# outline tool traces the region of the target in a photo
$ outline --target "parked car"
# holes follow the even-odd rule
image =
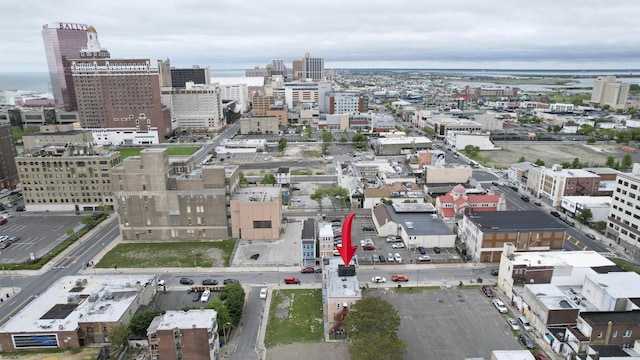
[[[333,252],[333,256],[340,256],[340,252],[336,249],[334,249]]]
[[[0,249],[4,249],[8,247],[12,244],[12,242],[8,240],[6,240],[0,243]]]
[[[202,285],[218,285],[219,282],[217,280],[211,279],[205,279],[203,280],[202,281]]]
[[[372,278],[372,282],[375,283],[385,283],[386,281],[387,280],[383,277],[379,276],[375,276]]]
[[[399,253],[395,253],[394,256],[394,260],[397,262],[402,262],[402,258]]]
[[[481,288],[482,292],[488,297],[492,297],[494,296],[493,292],[492,287],[491,285],[483,285]]]
[[[492,269],[491,271],[491,275],[496,276],[498,276],[499,272],[499,269]]]
[[[401,249],[405,248],[405,246],[403,242],[400,242],[392,244],[392,248],[395,249]]]
[[[394,262],[395,260],[395,259],[392,253],[388,253],[388,254],[387,258],[388,262]]]
[[[371,226],[363,226],[362,229],[364,231],[376,231],[374,230],[376,229]]]
[[[521,198],[523,201],[527,202],[531,201],[530,200],[529,196],[526,195],[522,195]]]
[[[560,217],[560,213],[559,213],[556,211],[551,211],[550,214],[551,215],[558,218]]]
[[[599,239],[596,235],[589,233],[585,233],[585,236],[591,239],[595,240],[599,240]]]
[[[193,280],[189,278],[184,277],[180,279],[180,284],[191,285],[195,284]]]
[[[516,320],[512,318],[508,318],[507,321],[509,325],[513,331],[517,331],[521,329],[520,328]]]
[[[430,262],[431,260],[430,256],[426,255],[422,255],[417,258],[419,262]]]
[[[285,285],[286,284],[300,284],[300,280],[297,278],[292,276],[288,276],[284,278]]]
[[[362,246],[362,249],[366,251],[371,251],[376,249],[376,246],[373,244],[366,244]]]
[[[209,301],[210,294],[211,294],[209,290],[205,290],[202,294],[200,300],[201,302],[205,303]]]
[[[379,255],[379,260],[381,263],[385,263],[387,260],[387,258],[383,255]]]
[[[575,227],[575,222],[569,219],[570,218],[565,218],[564,221],[566,224],[572,227]]]
[[[296,186],[292,186],[291,189],[292,190],[297,191],[301,190],[301,188]]]
[[[201,293],[199,292],[192,292],[192,300],[193,302],[197,302],[199,301],[201,297]]]
[[[508,310],[505,305],[502,301],[498,299],[494,299],[492,302],[495,308],[501,313],[507,313],[508,311]]]
[[[436,254],[440,254],[441,252],[441,248],[437,247],[434,247],[433,249]]]
[[[391,243],[401,241],[401,239],[400,237],[392,236],[388,236],[386,240],[387,243]]]
[[[539,353],[535,355],[534,354],[534,359],[537,360],[548,360],[548,356],[547,358],[544,354]]]
[[[0,218],[0,225],[8,224],[6,223],[8,222],[7,219],[3,218]]]
[[[409,279],[406,275],[400,274],[396,274],[391,277],[391,280],[395,282],[408,282],[409,280]]]
[[[259,295],[260,299],[266,299],[267,297],[267,288],[262,288],[260,291]]]
[[[525,345],[527,349],[534,349],[536,345],[535,344],[534,340],[527,334],[526,333],[522,333],[519,338],[521,342]]]
[[[224,281],[223,279],[223,284],[226,285],[230,284],[239,283],[239,281],[235,279],[225,279]]]
[[[534,205],[538,206],[542,206],[541,202],[540,201],[536,201],[535,200]]]
[[[10,213],[5,211],[5,212],[0,213],[0,216],[2,216],[2,218],[7,219],[12,216],[11,215]]]
[[[315,269],[315,273],[322,273],[322,268],[320,267]]]
[[[302,268],[300,272],[303,273],[315,273],[315,268],[311,267],[304,267],[306,268]]]
[[[375,263],[379,263],[380,261],[379,256],[377,254],[373,254],[371,257],[372,262]]]
[[[419,253],[423,255],[427,254],[426,253],[426,249],[422,246],[419,246],[418,249]]]
[[[533,329],[533,328],[528,320],[525,316],[522,315],[517,318],[518,322],[525,331],[532,331]]]

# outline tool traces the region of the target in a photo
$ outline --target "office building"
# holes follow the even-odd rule
[[[42,34],[49,71],[52,91],[54,96],[56,107],[69,111],[77,109],[76,97],[73,80],[70,72],[71,60],[78,58],[81,50],[87,43],[87,30],[89,26],[84,24],[64,23],[51,23],[43,25]]]
[[[85,57],[97,53],[98,57],[77,58],[71,61],[71,72],[76,93],[78,109],[81,124],[83,128],[134,128],[138,131],[149,131],[156,130],[161,142],[171,130],[170,110],[162,108],[157,64],[152,62],[148,59],[125,59],[101,58],[109,53],[100,47],[95,30],[91,27],[94,38],[88,38],[86,49],[101,49],[98,51],[84,51]]]
[[[220,95],[222,100],[231,101],[235,101],[239,106],[239,110],[243,113],[249,111],[249,106],[250,104],[248,92],[248,85],[244,83],[229,84],[219,83],[220,91]]]
[[[310,79],[314,81],[322,81],[325,79],[324,66],[324,58],[312,57],[307,52],[302,60],[303,69],[302,70],[303,80]]]
[[[252,116],[250,117],[244,117],[240,119],[240,134],[244,135],[257,134],[269,134],[274,135],[279,133],[279,118],[274,116],[273,117],[265,116]]]
[[[170,158],[166,148],[145,148],[138,156],[128,157],[120,164],[112,169],[112,184],[120,221],[120,228],[123,241],[195,241],[215,239],[223,239],[229,237],[226,199],[236,192],[239,182],[239,171],[237,166],[206,165],[197,168],[194,156]]]
[[[611,207],[608,218],[606,232],[606,236],[614,240],[636,256],[640,253],[640,210],[640,191],[638,190],[640,186],[640,163],[634,163],[631,173],[621,173],[617,175],[616,182],[616,188],[613,194]]]
[[[224,117],[220,87],[216,84],[210,85],[195,84],[192,82],[187,82],[184,88],[163,88],[162,95],[165,103],[171,110],[172,129],[180,128],[189,129],[204,129],[210,131],[217,131],[227,125]]]
[[[15,158],[22,189],[24,203],[27,210],[34,211],[97,211],[102,205],[112,207],[114,203],[111,187],[111,169],[120,163],[120,153],[94,145],[92,134],[89,130],[73,130],[71,125],[50,125],[41,127],[41,132],[23,135],[24,147],[24,154]]]
[[[616,76],[599,76],[594,82],[592,93],[591,102],[599,104],[601,106],[608,105],[614,109],[626,109],[626,104],[630,89],[630,84],[616,82]]]
[[[349,114],[362,113],[366,111],[369,106],[365,104],[366,98],[362,93],[355,91],[341,91],[339,92],[331,92],[326,94],[327,99],[324,105],[329,108],[319,109],[323,112],[330,114]]]
[[[14,189],[19,182],[19,178],[15,160],[16,152],[15,143],[12,136],[11,126],[2,124],[0,127],[0,190],[5,189]]]
[[[219,353],[219,343],[217,313],[214,309],[191,309],[187,311],[168,311],[153,319],[147,330],[147,336],[149,347],[149,355],[151,360],[177,360],[181,359],[196,360],[217,360]]]

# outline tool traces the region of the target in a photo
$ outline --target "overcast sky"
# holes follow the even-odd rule
[[[98,1],[90,0],[2,0],[0,4],[0,72],[47,71],[47,67],[41,32],[43,24],[55,22],[82,23],[96,27],[102,47],[108,48],[113,58],[131,58],[170,59],[173,66],[182,67],[194,65],[209,66],[213,69],[240,69],[264,65],[272,59],[284,59],[288,67],[307,52],[313,56],[324,57],[326,68],[349,67],[535,69],[640,69],[640,0],[541,0],[531,1],[509,0],[366,0],[333,0],[315,1],[293,0],[181,0],[175,1],[127,0]]]

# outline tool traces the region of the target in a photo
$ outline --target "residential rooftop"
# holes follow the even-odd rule
[[[359,299],[363,296],[361,291],[357,276],[344,276],[342,277],[338,276],[338,265],[345,265],[341,257],[333,257],[328,259],[329,263],[324,265],[323,274],[328,277],[327,286],[328,298],[352,298]]]
[[[530,231],[538,232],[547,231],[566,231],[566,227],[553,220],[550,215],[538,210],[532,210],[528,211],[511,211],[489,212],[481,212],[465,215],[470,221],[485,232],[506,232],[515,231],[519,232]]]

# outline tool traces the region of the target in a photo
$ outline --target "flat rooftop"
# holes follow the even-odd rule
[[[154,333],[159,330],[172,330],[176,328],[183,329],[199,328],[202,329],[211,329],[215,327],[217,312],[212,309],[191,309],[186,312],[181,310],[169,310],[163,315],[154,318],[148,329],[147,334]]]
[[[341,257],[333,257],[328,259],[330,264],[324,266],[323,272],[327,277],[327,295],[331,298],[351,298],[358,299],[362,298],[362,292],[358,281],[357,276],[346,276],[342,277],[338,276],[338,265],[344,265],[343,261]]]
[[[550,267],[565,266],[590,268],[594,267],[609,266],[615,265],[612,261],[594,251],[563,251],[559,252],[515,252],[512,263],[515,266],[523,265],[527,266]]]
[[[387,212],[392,221],[402,225],[408,236],[433,235],[454,235],[451,230],[438,215],[429,211],[427,204],[403,204],[399,208],[400,212],[395,210],[395,205],[384,205]],[[413,212],[411,209],[412,205],[414,208]]]
[[[585,281],[589,281],[594,283],[603,288],[604,292],[608,294],[613,298],[617,299],[624,298],[636,298],[640,297],[640,287],[637,285],[640,284],[640,275],[634,272],[612,272],[608,273],[604,273],[590,274],[586,275]]]
[[[133,274],[126,275],[115,275],[69,276],[61,278],[12,317],[3,325],[0,331],[13,333],[22,332],[46,332],[78,329],[78,322],[114,322],[120,319],[138,296],[137,285],[143,289],[149,286],[155,286],[155,275]]]
[[[515,231],[519,232],[528,231],[566,231],[566,227],[553,220],[548,214],[538,210],[532,210],[530,211],[510,211],[488,212],[479,212],[468,215],[465,215],[467,218],[484,232],[508,232]]]
[[[278,201],[280,200],[281,188],[280,186],[257,186],[253,187],[246,187],[238,188],[238,193],[234,196],[232,200],[247,202],[251,201],[258,202],[265,202]]]
[[[425,137],[382,137],[377,139],[378,142],[383,145],[406,144],[414,144],[419,143],[426,144],[430,144],[433,142],[429,138]]]

